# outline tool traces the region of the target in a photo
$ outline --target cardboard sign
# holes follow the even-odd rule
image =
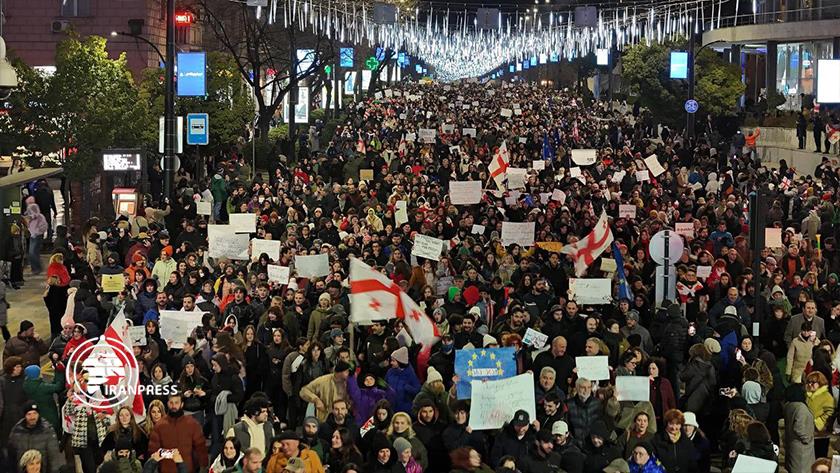
[[[521,223],[515,222],[508,222],[506,221],[502,223],[502,244],[506,246],[513,244],[517,244],[523,247],[528,247],[533,246],[535,239],[535,222],[525,222]]]
[[[200,215],[210,216],[212,213],[212,202],[205,202],[201,201],[196,203],[197,214]]]
[[[477,132],[475,128],[463,128],[462,131],[462,135],[475,137],[477,136]]]
[[[544,170],[546,162],[543,160],[533,160],[532,163],[532,168],[535,170]]]
[[[711,274],[712,267],[710,266],[697,266],[696,271],[697,278],[704,279],[708,278]]]
[[[636,218],[637,207],[632,204],[621,204],[619,207],[619,217],[623,218],[634,219]]]
[[[324,253],[325,254],[299,256],[299,255],[295,256],[295,269],[299,277],[311,278],[325,276],[329,274],[329,255]]]
[[[499,429],[512,419],[516,410],[522,409],[529,413],[529,419],[536,419],[536,409],[533,373],[528,373],[497,381],[473,381],[470,411],[469,426],[474,430],[482,430]]]
[[[374,174],[373,169],[361,169],[359,170],[360,174],[360,180],[365,181],[372,181],[374,178]]]
[[[471,234],[476,234],[480,235],[484,234],[486,230],[485,226],[476,224],[473,224],[471,230]]]
[[[282,285],[285,285],[289,283],[290,275],[290,268],[286,266],[274,265],[267,265],[267,272],[268,280],[272,282],[276,282]]]
[[[268,240],[255,238],[251,240],[251,260],[258,260],[262,253],[266,253],[271,261],[279,261],[282,243],[278,240]]]
[[[248,260],[249,256],[250,238],[248,233],[209,233],[208,237],[209,243],[209,248],[208,253],[210,257],[217,258],[226,258],[234,260]]]
[[[578,378],[584,378],[591,381],[610,380],[610,375],[608,361],[608,356],[579,356],[575,358]]]
[[[783,248],[784,246],[782,240],[782,228],[765,228],[765,246],[769,248]]]
[[[421,142],[426,143],[434,143],[437,133],[435,129],[420,128],[419,133],[419,137]]]
[[[676,222],[675,225],[675,232],[680,235],[690,238],[694,238],[694,226],[693,222]]]
[[[562,249],[564,245],[561,242],[548,241],[544,242],[536,242],[536,246],[546,251],[559,253]]]
[[[439,261],[441,253],[443,249],[443,240],[417,233],[415,237],[414,243],[411,254],[416,257],[421,257],[435,261]]]
[[[512,115],[512,110],[506,108],[502,108],[500,111],[501,116],[505,118],[510,118]]]
[[[599,305],[612,303],[611,280],[607,278],[569,278],[570,297],[579,304]]]
[[[615,259],[607,258],[602,258],[601,261],[600,270],[607,273],[615,273],[617,270],[617,263]]]
[[[128,333],[128,340],[131,346],[147,346],[146,329],[144,324],[139,326],[131,326],[127,327]]]
[[[170,347],[179,347],[185,343],[195,328],[201,326],[202,317],[205,312],[199,311],[188,312],[184,311],[164,310],[160,312],[160,333],[162,338],[168,342]]]
[[[236,233],[256,233],[256,225],[257,215],[253,213],[234,213],[229,215],[229,227]]]
[[[481,191],[482,187],[480,181],[449,181],[449,190],[450,200],[453,205],[470,205],[480,203],[482,195]]]
[[[616,396],[619,401],[650,401],[650,379],[646,376],[616,376]]]

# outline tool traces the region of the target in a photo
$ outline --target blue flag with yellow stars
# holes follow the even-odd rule
[[[471,398],[471,380],[497,380],[516,376],[517,372],[514,347],[507,348],[491,348],[456,350],[455,363],[455,374],[460,378],[457,385],[457,391],[458,399],[466,399]]]

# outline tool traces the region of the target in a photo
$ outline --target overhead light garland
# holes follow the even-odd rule
[[[554,11],[541,11],[537,8],[499,12],[497,26],[493,28],[479,28],[475,11],[437,8],[431,3],[425,10],[401,11],[398,6],[394,23],[380,24],[373,21],[375,4],[350,1],[270,0],[266,7],[258,7],[257,17],[267,13],[269,22],[324,36],[335,41],[374,45],[402,51],[419,58],[434,69],[437,78],[446,81],[487,75],[505,65],[544,55],[555,55],[560,59],[572,59],[585,56],[601,48],[622,48],[642,42],[647,44],[663,42],[684,37],[689,33],[715,28],[715,8],[719,28],[723,0],[706,0],[655,2],[646,5],[620,6],[598,9],[596,23],[585,25],[576,24],[572,15]],[[705,25],[704,6],[707,2],[711,4],[709,24]]]

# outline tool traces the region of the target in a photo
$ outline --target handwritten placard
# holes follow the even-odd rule
[[[128,333],[128,340],[131,346],[147,346],[146,329],[145,325],[141,325],[139,326],[131,326],[127,327]]]
[[[738,454],[736,461],[731,473],[775,473],[778,468],[778,463],[775,461],[768,460],[743,454]]]
[[[196,203],[196,211],[198,215],[203,215],[207,216],[211,215],[212,211],[212,202],[207,202],[200,201]]]
[[[784,247],[782,240],[782,228],[765,228],[765,246],[769,248],[780,248]]]
[[[395,207],[396,211],[395,212],[395,221],[398,226],[404,223],[408,222],[407,201],[401,201],[396,201]]]
[[[527,373],[515,377],[494,381],[472,381],[472,390],[469,425],[473,430],[487,430],[501,428],[512,419],[516,410],[522,409],[528,412],[530,419],[536,419],[536,409],[533,374]]]
[[[654,177],[657,177],[661,174],[665,172],[664,168],[660,163],[656,154],[653,154],[644,159],[645,164]]]
[[[449,181],[450,188],[449,189],[451,203],[455,205],[470,205],[479,203],[481,201],[482,193],[481,181]]]
[[[325,276],[330,273],[329,266],[329,258],[328,254],[320,254],[316,255],[299,255],[295,256],[295,269],[299,277],[310,278]]]
[[[226,258],[234,260],[249,260],[249,253],[250,239],[248,234],[244,233],[233,233],[218,232],[214,233],[209,233],[208,237],[209,241],[209,256],[215,258]]]
[[[607,380],[610,379],[610,375],[608,363],[608,356],[579,356],[575,358],[578,377],[587,379],[591,381]]]
[[[637,171],[635,174],[636,180],[639,182],[644,182],[649,180],[650,179],[650,175],[649,171],[644,170],[646,171]]]
[[[192,312],[168,310],[162,310],[160,313],[160,331],[161,337],[169,343],[170,347],[180,347],[192,333],[195,328],[202,325],[202,317],[205,312],[199,311],[192,311]]]
[[[505,118],[510,118],[512,115],[512,110],[507,108],[502,108],[500,111],[500,115]]]
[[[619,401],[650,401],[650,379],[646,376],[618,376],[615,378],[616,384],[616,396]]]
[[[712,267],[710,266],[697,266],[696,271],[697,278],[704,279],[708,278],[711,274]]]
[[[365,181],[371,181],[375,178],[374,177],[373,169],[361,169],[359,170],[360,176],[360,180]]]
[[[437,133],[435,129],[421,128],[418,133],[420,141],[424,143],[435,143],[436,132]]]
[[[573,162],[579,166],[585,166],[595,164],[597,157],[597,149],[572,149],[571,152],[571,157]]]
[[[463,128],[462,131],[462,135],[476,137],[478,131],[474,128]]]
[[[544,170],[546,162],[543,160],[532,160],[532,169],[537,170]]]
[[[688,238],[694,238],[694,226],[693,222],[676,222],[675,225],[675,232],[680,235],[684,236]]]
[[[118,274],[102,274],[102,291],[105,293],[114,293],[119,292],[125,289],[125,278],[122,273]]]
[[[412,256],[419,257],[439,261],[443,246],[444,241],[430,236],[417,233],[415,236],[414,245],[412,249]]]
[[[607,304],[611,304],[611,280],[607,278],[569,278],[569,287],[572,299],[579,304],[587,304],[592,305]]]
[[[234,213],[229,215],[229,226],[237,233],[256,233],[256,223],[257,215],[252,213]]]
[[[637,207],[632,204],[621,204],[619,207],[619,217],[623,218],[634,219],[636,218]]]
[[[615,259],[607,258],[602,258],[601,261],[600,270],[607,273],[613,273],[617,271],[617,263]]]
[[[263,253],[267,254],[270,260],[276,261],[280,258],[280,254],[282,243],[278,240],[268,240],[255,238],[251,240],[251,254],[252,260],[257,260]]]
[[[484,225],[474,224],[473,223],[471,230],[471,234],[476,234],[481,235],[485,233],[486,229]]]
[[[533,246],[535,239],[535,222],[508,222],[506,221],[502,223],[502,234],[501,236],[503,245],[517,244],[523,247],[528,247]]]
[[[289,283],[290,275],[290,268],[286,266],[276,265],[267,265],[267,275],[269,281],[278,283],[282,285],[285,285]]]

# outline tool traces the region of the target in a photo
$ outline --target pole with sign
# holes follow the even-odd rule
[[[206,113],[191,113],[187,115],[187,145],[208,145],[209,141],[209,115]]]

